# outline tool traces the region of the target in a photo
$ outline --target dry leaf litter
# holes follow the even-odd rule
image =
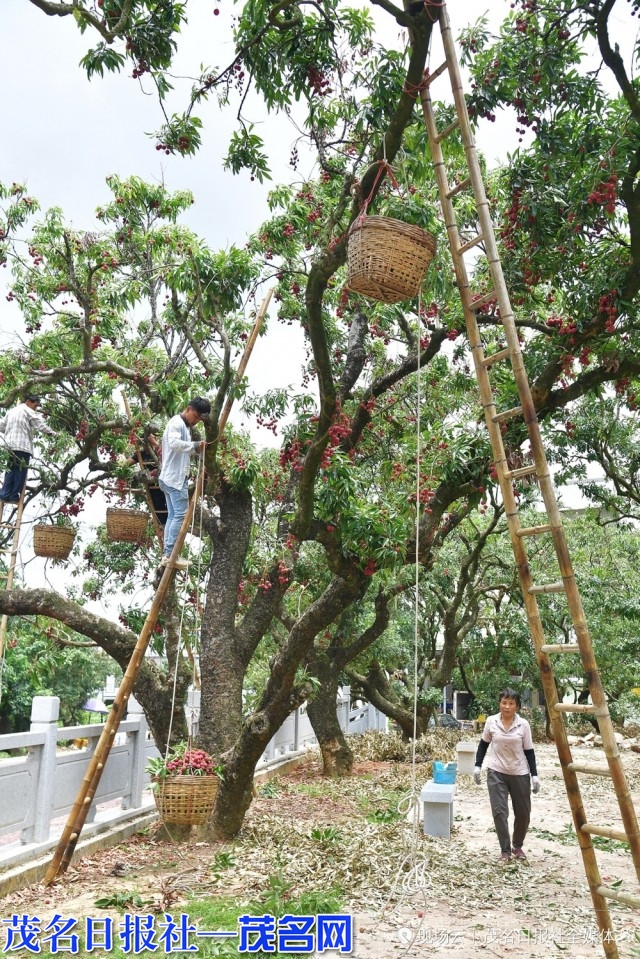
[[[65,878],[50,890],[36,885],[5,898],[5,912],[40,908],[43,915],[69,911],[70,902],[79,915],[78,892],[89,915],[95,900],[107,890],[130,890],[145,898],[144,911],[171,909],[190,900],[222,895],[254,902],[265,891],[270,877],[278,874],[292,897],[310,889],[341,888],[347,910],[390,932],[394,956],[425,954],[413,944],[428,914],[433,923],[436,908],[443,923],[480,928],[510,914],[520,922],[568,930],[593,925],[593,916],[554,747],[538,747],[543,763],[543,800],[553,814],[542,813],[542,804],[534,805],[530,841],[539,847],[531,864],[499,866],[485,788],[474,787],[469,777],[459,777],[455,824],[451,840],[424,837],[407,816],[412,779],[411,744],[394,735],[370,734],[355,738],[356,775],[340,781],[322,778],[319,758],[311,754],[305,766],[270,782],[251,806],[239,839],[229,844],[208,843],[195,837],[173,845],[141,834],[92,858],[74,862]],[[431,777],[431,760],[453,761],[460,734],[439,729],[417,744],[416,791]],[[584,777],[584,807],[593,806],[601,824],[608,813],[615,825],[610,783]],[[603,877],[615,883],[624,878],[625,889],[640,893],[621,869],[626,860],[616,848],[598,854]],[[640,929],[640,914],[612,903],[612,912],[621,928]],[[632,754],[625,766],[632,795],[640,793],[640,756]],[[230,850],[234,865],[225,869],[211,868],[217,852]],[[392,932],[406,926],[413,931],[407,945],[399,945]],[[356,957],[385,957],[389,950],[361,952],[358,946]],[[621,948],[620,956],[639,957],[640,937],[636,947]],[[559,950],[548,954],[581,957],[583,952]],[[485,826],[477,834],[481,815]],[[477,830],[472,842],[468,830]]]

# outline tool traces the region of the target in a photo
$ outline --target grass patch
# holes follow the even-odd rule
[[[278,919],[285,915],[315,915],[325,913],[341,913],[344,909],[344,895],[338,887],[326,889],[308,889],[297,895],[291,895],[292,885],[283,878],[282,870],[278,871],[269,877],[266,890],[259,898],[251,902],[227,897],[205,900],[194,898],[175,911],[188,913],[190,920],[202,930],[238,932],[238,917],[242,915],[259,916],[269,914]],[[233,959],[238,955],[239,938],[222,940],[212,940],[204,939],[199,941],[199,955]],[[273,954],[288,954],[276,950]]]
[[[306,783],[299,783],[289,787],[290,792],[295,793],[300,793],[308,796],[312,798],[318,798],[326,796],[329,791],[324,784]]]
[[[247,902],[231,897],[220,897],[202,899],[194,898],[183,904],[175,911],[188,913],[191,921],[202,929],[209,931],[235,931],[237,927],[237,920],[239,916],[247,912]]]

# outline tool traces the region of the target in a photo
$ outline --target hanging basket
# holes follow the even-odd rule
[[[392,303],[416,297],[419,292],[427,269],[435,254],[436,240],[431,234],[416,226],[397,220],[380,216],[365,216],[355,220],[350,230],[348,245],[348,274],[347,285],[350,290],[385,303]]]
[[[43,524],[38,524],[33,527],[33,543],[34,551],[37,556],[66,560],[70,555],[77,531],[68,527],[61,527]]]
[[[161,819],[166,823],[180,825],[200,825],[206,822],[213,809],[219,786],[219,776],[186,775],[165,778],[157,783],[157,790],[154,794],[156,805]]]
[[[146,511],[133,509],[114,508],[108,507],[106,513],[107,538],[111,541],[119,541],[137,543],[143,543],[146,539],[149,515]]]

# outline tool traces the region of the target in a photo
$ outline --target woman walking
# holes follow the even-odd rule
[[[477,749],[473,778],[477,785],[481,783],[481,767],[490,744],[487,783],[492,813],[501,851],[499,862],[509,862],[512,856],[520,860],[527,860],[523,845],[530,821],[531,807],[531,792],[537,793],[540,787],[530,726],[517,712],[521,705],[520,694],[513,689],[507,688],[499,693],[499,713],[488,717]],[[511,840],[508,821],[509,811],[509,796],[513,807],[514,817],[513,836]]]

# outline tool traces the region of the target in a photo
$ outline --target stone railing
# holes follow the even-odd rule
[[[35,697],[32,703],[30,731],[0,736],[0,754],[19,750],[21,755],[0,757],[0,872],[44,854],[54,846],[74,803],[89,761],[103,729],[103,724],[58,727],[59,703],[58,697]],[[83,829],[83,839],[126,823],[154,810],[155,806],[145,769],[148,759],[158,754],[141,707],[134,698],[129,698],[127,718],[121,722]],[[317,743],[304,704],[291,714],[270,742],[255,772],[302,754]],[[344,687],[338,696],[337,712],[341,727],[346,734],[360,733],[370,729],[386,729],[386,717],[369,705],[352,708],[348,687]],[[186,714],[196,731],[199,711],[199,693],[191,693]],[[76,742],[80,747],[58,748],[61,743]]]

